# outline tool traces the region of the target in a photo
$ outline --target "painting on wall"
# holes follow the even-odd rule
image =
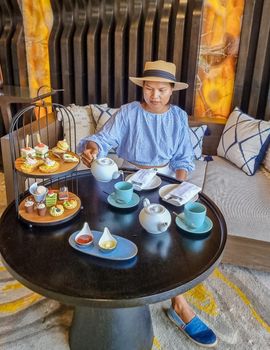
[[[198,68],[196,83],[196,92],[194,104],[194,114],[195,118],[206,122],[225,123],[228,116],[230,114],[234,85],[235,72],[240,39],[241,25],[244,6],[244,0],[204,0],[203,19],[201,31],[201,37]]]

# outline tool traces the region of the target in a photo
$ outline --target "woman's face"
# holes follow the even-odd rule
[[[163,113],[167,111],[168,109],[168,103],[172,94],[172,85],[169,83],[163,82],[159,82],[145,81],[143,87],[143,95],[145,103],[144,106],[147,111],[154,113]]]

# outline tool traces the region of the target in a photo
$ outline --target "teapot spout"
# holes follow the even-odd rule
[[[169,224],[168,222],[164,222],[159,224],[158,223],[158,227],[159,231],[163,232],[164,231],[168,228]]]

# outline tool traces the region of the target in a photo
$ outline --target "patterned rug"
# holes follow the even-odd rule
[[[214,330],[219,338],[218,349],[223,350],[235,349],[240,350],[253,350],[270,349],[270,274],[228,265],[221,264],[207,280],[185,294],[187,299],[194,309]],[[13,278],[4,267],[0,260],[0,350],[69,350],[68,339],[68,333],[73,313],[72,308],[62,305],[55,301],[43,297],[27,289]],[[187,350],[199,348],[183,335],[167,318],[163,310],[170,306],[170,300],[164,302],[151,305],[151,312],[155,336],[152,350]],[[0,173],[0,215],[6,206],[5,189],[3,174]],[[133,350],[130,346],[126,350]]]

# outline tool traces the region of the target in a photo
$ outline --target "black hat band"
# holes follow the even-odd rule
[[[160,70],[145,70],[143,74],[143,77],[153,77],[153,76],[162,78],[174,81],[176,81],[176,79],[174,75],[170,73]]]

